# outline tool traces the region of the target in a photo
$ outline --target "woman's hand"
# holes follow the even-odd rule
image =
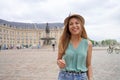
[[[57,63],[59,67],[60,68],[64,68],[66,65],[65,61],[61,59],[59,59],[58,61],[57,59]]]

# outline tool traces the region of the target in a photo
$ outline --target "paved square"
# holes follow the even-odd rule
[[[0,80],[57,80],[57,77],[59,69],[57,65],[56,66],[57,51],[52,51],[52,49],[23,49],[19,50],[2,50],[0,53]],[[94,49],[93,52],[93,56],[92,60],[93,68],[94,80],[120,80],[120,54],[114,54],[116,53],[111,54],[107,54],[106,50],[104,49]]]

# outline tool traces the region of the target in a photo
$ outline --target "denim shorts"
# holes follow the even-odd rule
[[[78,73],[71,73],[64,71],[60,71],[58,76],[58,80],[88,80],[86,72],[84,73],[76,74]]]

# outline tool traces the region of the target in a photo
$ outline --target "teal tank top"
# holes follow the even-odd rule
[[[74,48],[71,42],[69,44],[65,52],[65,53],[62,58],[65,60],[66,64],[65,68],[61,69],[64,71],[67,71],[65,70],[70,71],[77,71],[75,72],[83,71],[87,71],[88,70],[86,66],[87,51],[88,49],[88,40],[83,38],[82,39],[79,44],[77,48]]]

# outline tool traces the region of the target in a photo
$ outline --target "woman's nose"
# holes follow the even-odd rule
[[[76,27],[76,24],[73,24],[73,27]]]

